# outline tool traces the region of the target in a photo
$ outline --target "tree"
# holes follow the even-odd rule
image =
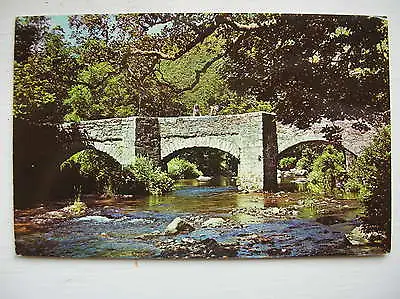
[[[138,38],[136,33],[129,25],[135,18],[135,14],[128,17],[121,15],[112,16],[108,15],[87,15],[83,16],[73,16],[69,18],[73,34],[77,41],[75,49],[77,60],[82,67],[79,79],[83,79],[70,89],[69,99],[65,102],[73,107],[66,119],[84,119],[100,117],[113,117],[133,115],[156,116],[177,115],[183,106],[178,102],[173,100],[174,92],[171,87],[157,79],[155,72],[156,59],[152,57],[144,57],[133,54],[130,48],[130,43],[146,43],[146,37]],[[99,73],[105,64],[109,65],[103,80],[94,80],[97,82],[89,82],[83,78],[88,71],[98,69]],[[89,116],[85,111],[85,107],[79,111],[80,103],[85,105],[85,101],[99,104],[103,108],[97,107],[92,108],[103,111]],[[112,90],[120,90],[118,100],[107,92]],[[115,88],[109,89],[112,80]]]
[[[293,15],[266,14],[179,14],[170,19],[163,14],[161,23],[167,23],[156,37],[148,37],[148,43],[133,45],[132,53],[167,60],[176,61],[212,35],[224,39],[223,56],[227,58],[222,75],[230,83],[230,88],[240,95],[252,96],[254,101],[271,103],[280,120],[304,127],[325,117],[333,120],[347,118],[387,121],[389,107],[387,27],[387,20],[376,17],[353,16]],[[137,20],[144,22],[150,17],[146,14],[135,15]],[[154,16],[152,26],[157,23]],[[142,31],[148,30],[149,26]]]
[[[65,120],[69,120],[78,121],[82,119],[95,119],[111,117],[122,117],[131,115],[135,113],[134,107],[128,103],[129,95],[123,81],[123,76],[116,74],[114,68],[107,62],[102,62],[90,66],[86,69],[80,72],[78,76],[78,80],[79,84],[72,86],[68,93],[69,97],[65,100],[65,104],[72,106],[72,112],[65,116]]]
[[[391,147],[390,126],[385,126],[379,130],[372,142],[357,159],[350,170],[350,179],[345,186],[352,191],[360,191],[361,199],[366,211],[367,223],[372,226],[384,231],[388,236],[388,244],[390,244],[390,240],[391,188]]]
[[[389,109],[387,21],[383,18],[359,16],[292,15],[272,14],[234,14],[216,13],[198,14],[139,13],[135,14],[71,16],[69,21],[77,45],[69,48],[81,74],[104,63],[108,63],[113,69],[109,76],[119,75],[121,86],[129,96],[126,103],[129,113],[147,116],[166,116],[187,114],[195,102],[199,101],[204,110],[209,105],[219,103],[223,108],[222,113],[238,113],[268,109],[276,112],[279,120],[304,127],[324,117],[333,120],[348,118],[363,120],[388,121]],[[74,94],[83,92],[85,83],[72,81],[67,89]],[[111,109],[103,115],[111,116],[119,109]],[[58,103],[63,95],[54,95]],[[78,91],[71,89],[83,84]],[[45,94],[44,99],[52,97]]]
[[[321,155],[317,157],[313,163],[311,172],[308,176],[309,183],[308,183],[307,187],[311,192],[316,193],[320,193],[330,195],[334,195],[335,191],[339,190],[338,186],[342,186],[345,180],[346,171],[345,168],[345,159],[343,153],[335,149],[332,145],[328,145],[324,150]]]
[[[66,98],[68,90],[75,77],[77,66],[76,62],[72,55],[71,51],[64,39],[64,34],[61,29],[56,27],[51,30],[41,33],[42,39],[41,50],[35,53],[30,53],[29,49],[20,49],[21,44],[15,46],[17,52],[28,56],[22,62],[14,61],[14,96],[13,109],[15,118],[24,119],[31,122],[40,123],[48,122],[53,123],[61,122],[65,113],[65,108],[63,104],[63,99]]]
[[[42,16],[27,16],[23,17],[17,17],[15,23],[15,37],[14,60],[20,63],[26,61],[28,57],[40,51],[45,33],[49,28],[49,18]]]
[[[347,118],[358,119],[386,112],[389,108],[387,38],[387,23],[383,19],[357,16],[279,15],[271,17],[271,23],[262,29],[250,33],[248,38],[242,40],[237,52],[229,52],[230,61],[227,65],[226,73],[231,86],[240,93],[250,93],[259,99],[273,102],[274,111],[282,121],[303,127],[324,117],[333,120]]]

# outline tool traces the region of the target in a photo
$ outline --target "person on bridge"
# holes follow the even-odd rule
[[[193,116],[201,116],[201,114],[200,109],[198,104],[195,104],[193,108]]]

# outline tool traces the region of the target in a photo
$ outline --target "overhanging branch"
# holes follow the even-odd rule
[[[244,32],[250,32],[261,28],[269,24],[268,22],[261,24],[254,24],[256,23],[248,24],[242,24],[234,21],[229,17],[221,15],[217,15],[213,24],[201,31],[194,40],[190,42],[183,48],[174,54],[168,54],[161,51],[151,50],[144,50],[133,48],[131,52],[133,54],[158,57],[159,59],[172,60],[176,60],[192,49],[198,44],[202,43],[207,37],[211,35],[217,30],[219,26],[225,24],[233,28],[234,30]]]

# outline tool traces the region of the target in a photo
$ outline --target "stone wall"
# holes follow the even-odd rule
[[[160,135],[160,130],[159,123],[157,118],[145,117],[135,117],[135,135],[134,148],[136,156],[146,156],[152,159],[158,163],[160,163],[161,158]]]

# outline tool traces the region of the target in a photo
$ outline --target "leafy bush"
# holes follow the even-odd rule
[[[332,146],[328,145],[320,156],[317,157],[313,163],[312,170],[308,176],[308,180],[309,182],[307,186],[309,190],[313,193],[319,193],[332,195],[333,194],[340,189],[341,184],[344,182],[346,176],[345,163],[345,158],[343,153],[337,150]]]
[[[312,168],[313,163],[318,156],[323,152],[324,148],[321,148],[322,145],[313,145],[315,146],[305,147],[301,152],[301,158],[297,160],[296,167],[298,169],[304,169],[310,172]]]
[[[154,162],[150,159],[146,157],[137,157],[132,164],[127,167],[127,170],[131,172],[135,178],[136,182],[138,188],[140,188],[144,191],[154,195],[160,195],[167,192],[171,191],[173,187],[174,180],[169,177],[167,173],[162,171],[160,167],[155,166]]]
[[[168,174],[174,179],[186,179],[195,178],[203,174],[197,167],[195,164],[188,161],[184,159],[178,158],[173,158],[172,160],[168,162]]]
[[[390,209],[391,187],[391,153],[390,126],[386,126],[380,130],[374,138],[372,142],[357,159],[352,166],[349,173],[350,178],[346,185],[347,190],[358,191],[362,202],[365,208],[365,212],[369,224],[374,225],[383,230],[388,232],[390,228]]]
[[[67,209],[72,215],[77,216],[81,216],[85,214],[87,210],[87,205],[78,199],[76,199],[73,204],[67,207]]]
[[[296,164],[296,157],[284,157],[286,158],[282,158],[279,162],[280,169],[286,170],[294,168]]]
[[[119,193],[122,190],[134,189],[135,182],[131,173],[123,170],[121,165],[113,158],[106,153],[92,149],[83,150],[73,155],[62,163],[60,166],[60,170],[68,177],[74,191],[74,196],[78,192],[88,193],[93,192],[109,194]]]

